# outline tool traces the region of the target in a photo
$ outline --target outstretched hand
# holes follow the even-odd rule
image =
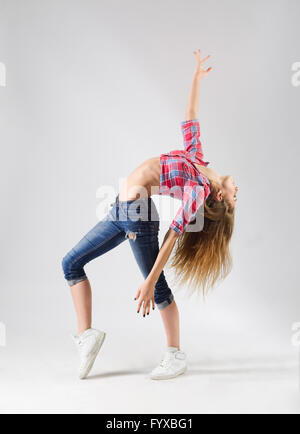
[[[199,48],[198,51],[194,51],[194,53],[196,60],[196,67],[195,74],[200,78],[202,78],[208,74],[212,69],[212,67],[210,67],[206,69],[203,68],[203,63],[210,58],[210,55],[207,56],[203,59],[201,59],[201,51]]]

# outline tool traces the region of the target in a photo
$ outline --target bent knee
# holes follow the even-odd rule
[[[69,275],[72,269],[77,268],[73,266],[76,265],[76,258],[74,258],[74,256],[70,251],[64,256],[61,263],[63,272],[67,280],[69,277]]]
[[[62,267],[64,274],[66,274],[70,264],[70,255],[68,254],[64,256],[61,262]]]
[[[62,262],[62,267],[64,275],[65,278],[68,283],[69,286],[72,286],[82,281],[87,279],[87,277],[82,266],[78,263],[77,259],[69,252],[68,254],[63,257]]]

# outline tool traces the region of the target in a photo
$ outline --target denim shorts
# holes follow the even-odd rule
[[[69,286],[72,286],[81,281],[87,279],[84,267],[90,261],[102,255],[127,240],[142,274],[146,278],[152,269],[159,252],[159,241],[158,237],[159,227],[159,215],[154,202],[151,197],[141,198],[135,200],[123,201],[119,201],[119,195],[117,195],[107,215],[94,226],[66,255],[63,259],[62,264],[64,276]],[[163,270],[155,284],[154,301],[160,311],[172,303],[174,297],[166,281]]]

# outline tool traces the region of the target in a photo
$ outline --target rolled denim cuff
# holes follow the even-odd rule
[[[172,293],[166,300],[160,303],[156,303],[156,307],[157,306],[159,310],[163,310],[164,309],[171,304],[174,299],[174,295]]]
[[[68,285],[71,286],[72,286],[82,281],[87,279],[87,276],[84,276],[70,280],[67,280]]]

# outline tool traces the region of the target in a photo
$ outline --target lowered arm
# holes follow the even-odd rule
[[[156,283],[163,269],[169,258],[177,238],[178,238],[178,234],[174,230],[169,228],[165,236],[155,262],[153,266],[151,271],[143,283],[139,288],[135,299],[139,299],[138,309],[137,312],[140,312],[141,307],[143,307],[143,316],[149,314],[150,308],[150,304],[152,300],[153,310],[155,305],[154,298],[154,292]]]
[[[172,229],[170,227],[165,235],[164,239],[159,251],[158,255],[154,264],[151,271],[147,277],[148,281],[155,285],[163,269],[169,258],[175,244],[176,240],[180,234],[179,234]]]

